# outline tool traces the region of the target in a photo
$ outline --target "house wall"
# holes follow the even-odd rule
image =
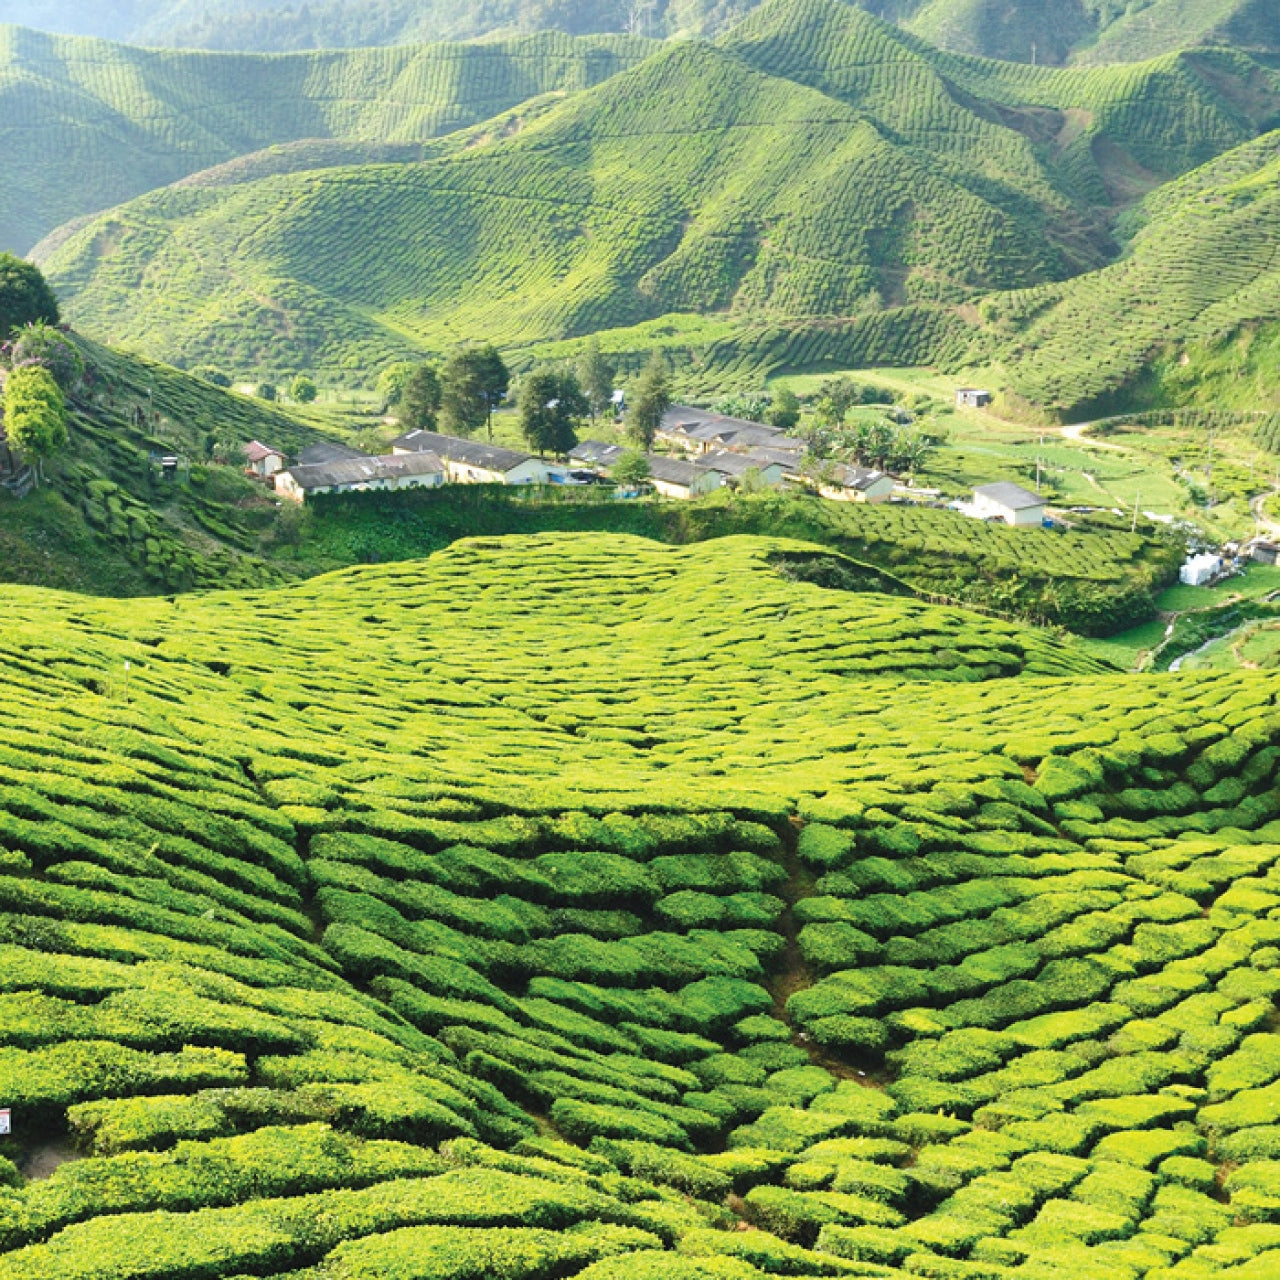
[[[1043,521],[1047,504],[1015,511],[982,495],[975,495],[973,506],[974,514],[983,519],[1000,519],[1011,526],[1020,527],[1039,526]]]
[[[264,478],[271,478],[283,470],[284,466],[283,460],[278,455],[272,455],[251,465],[250,469],[257,475]]]

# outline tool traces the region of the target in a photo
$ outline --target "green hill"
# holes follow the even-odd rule
[[[1010,390],[1029,401],[1066,415],[1104,411],[1111,407],[1188,402],[1257,409],[1280,398],[1280,379],[1268,364],[1280,303],[1280,133],[1271,133],[1228,154],[1148,197],[1129,219],[1133,237],[1120,263],[1053,289],[991,299],[985,309],[999,335],[997,343]]]
[[[644,57],[648,44],[618,36],[575,40],[553,33],[504,42],[262,57],[145,50],[97,41],[52,37],[13,27],[0,27],[0,147],[9,177],[0,196],[0,248],[24,252],[61,224],[271,146],[317,140],[379,145],[419,143],[484,120],[545,94],[591,86]],[[309,158],[333,164],[331,154]]]
[[[617,536],[467,541],[422,563],[359,569],[284,590],[122,603],[6,587],[0,612],[0,1087],[15,1129],[0,1145],[0,1280],[285,1280],[569,1280],[760,1280],[765,1275],[1077,1280],[1264,1276],[1275,1267],[1277,903],[1277,677],[1261,673],[1124,678],[1041,634],[913,602],[783,581],[767,557],[802,547],[751,538],[677,550]]]
[[[480,335],[514,348],[688,312],[718,313],[736,334],[763,329],[765,347],[785,346],[791,335],[823,335],[832,358],[909,363],[962,354],[973,331],[961,306],[994,291],[1045,285],[1106,264],[1115,254],[1109,224],[1118,205],[1254,136],[1280,107],[1275,75],[1240,55],[1178,55],[1139,67],[1072,71],[1020,68],[945,55],[836,0],[793,0],[764,7],[717,47],[686,41],[509,129],[485,127],[441,142],[425,163],[282,174],[229,187],[165,189],[119,208],[65,237],[41,256],[79,326],[160,358],[280,370],[366,368]]]

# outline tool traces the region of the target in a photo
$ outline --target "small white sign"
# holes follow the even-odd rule
[[[7,1109],[0,1109],[0,1136],[6,1136],[11,1134],[11,1111]]]

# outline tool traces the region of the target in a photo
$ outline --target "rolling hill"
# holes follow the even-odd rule
[[[738,20],[754,4],[730,4],[723,0],[658,0],[646,5],[617,0],[489,0],[479,5],[463,5],[454,0],[318,0],[302,5],[293,0],[116,0],[87,7],[72,0],[10,0],[4,13],[8,20],[51,30],[137,42],[231,50],[276,50],[392,44],[553,29],[580,34],[635,29],[646,35],[713,36]],[[863,7],[949,49],[981,56],[1038,63],[1141,61],[1177,50],[1208,44],[1232,45],[1268,52],[1280,50],[1280,8],[1275,0],[1139,0],[1121,5],[1101,0],[864,0]]]
[[[442,141],[424,163],[329,169],[152,193],[87,224],[39,254],[80,327],[167,360],[277,369],[364,367],[482,335],[512,348],[686,312],[720,313],[742,332],[762,330],[775,349],[797,333],[822,335],[835,355],[906,361],[962,355],[975,332],[962,307],[994,291],[1033,288],[1105,266],[1116,254],[1110,227],[1117,207],[1256,135],[1280,107],[1276,75],[1237,53],[1178,54],[1143,66],[1067,71],[994,64],[943,53],[837,0],[774,0],[716,45],[681,42],[509,129],[483,126]]]
[[[616,36],[575,40],[554,33],[505,42],[263,57],[153,51],[96,41],[48,36],[14,27],[0,27],[0,147],[10,179],[0,194],[0,248],[24,253],[55,228],[190,175],[274,146],[324,140],[366,145],[361,158],[379,159],[389,145],[422,143],[545,95],[589,87],[638,62],[650,49],[646,42]],[[318,157],[314,145],[307,163],[333,163],[333,156]]]
[[[1121,262],[1055,288],[990,300],[985,307],[999,334],[997,346],[1011,390],[1032,403],[1065,414],[1104,412],[1117,405],[1142,405],[1144,394],[1157,404],[1181,393],[1203,401],[1256,407],[1280,395],[1280,379],[1274,369],[1251,367],[1250,349],[1256,341],[1262,357],[1280,319],[1280,132],[1271,132],[1152,194],[1131,216],[1132,239]],[[1150,374],[1154,357],[1158,376]]]
[[[27,588],[0,588],[0,1087],[14,1126],[0,1146],[0,1280],[481,1280],[761,1280],[764,1276],[1029,1280],[1254,1280],[1275,1270],[1277,1035],[1280,680],[1268,672],[1125,678],[1047,635],[948,608],[785,581],[769,562],[804,545],[744,537],[686,549],[601,536],[466,540],[424,562],[356,569],[286,589],[117,603]]]

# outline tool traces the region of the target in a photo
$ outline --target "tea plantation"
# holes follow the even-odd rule
[[[1139,65],[1060,69],[991,62],[944,52],[857,8],[830,0],[769,0],[716,42],[673,41],[623,69],[636,46],[618,46],[614,76],[578,46],[549,63],[546,85],[580,82],[582,91],[534,103],[440,140],[411,163],[291,163],[276,157],[235,170],[235,179],[164,187],[54,235],[37,251],[77,324],[120,344],[172,361],[276,370],[364,371],[482,336],[527,365],[537,345],[615,329],[624,358],[652,343],[638,329],[665,316],[716,316],[721,330],[698,354],[693,376],[728,385],[777,369],[1021,359],[1029,345],[1020,332],[1073,281],[1104,281],[1119,252],[1116,217],[1149,191],[1260,137],[1280,111],[1280,79],[1270,66],[1230,50],[1176,53]],[[464,121],[471,64],[461,61],[439,108],[417,107],[401,121],[347,111],[362,140],[398,139],[417,119]],[[1197,318],[1223,289],[1200,255],[1183,255],[1182,272],[1199,286],[1183,307]],[[1118,310],[1119,349],[1147,353],[1152,336]],[[1059,398],[1019,371],[1019,393],[1039,404]],[[1097,351],[1089,340],[1072,357],[1087,368]],[[336,132],[345,113],[330,109],[324,131]]]
[[[684,547],[589,533],[462,541],[425,561],[345,571],[286,589],[119,602],[6,586],[0,616],[0,1100],[15,1122],[0,1151],[0,1280],[474,1279],[751,1280],[767,1276],[981,1277],[985,1280],[1259,1280],[1280,1264],[1280,925],[1277,677],[1261,672],[1124,677],[1046,633],[902,596],[826,589],[779,575],[774,563],[814,552],[804,544],[744,537]]]

